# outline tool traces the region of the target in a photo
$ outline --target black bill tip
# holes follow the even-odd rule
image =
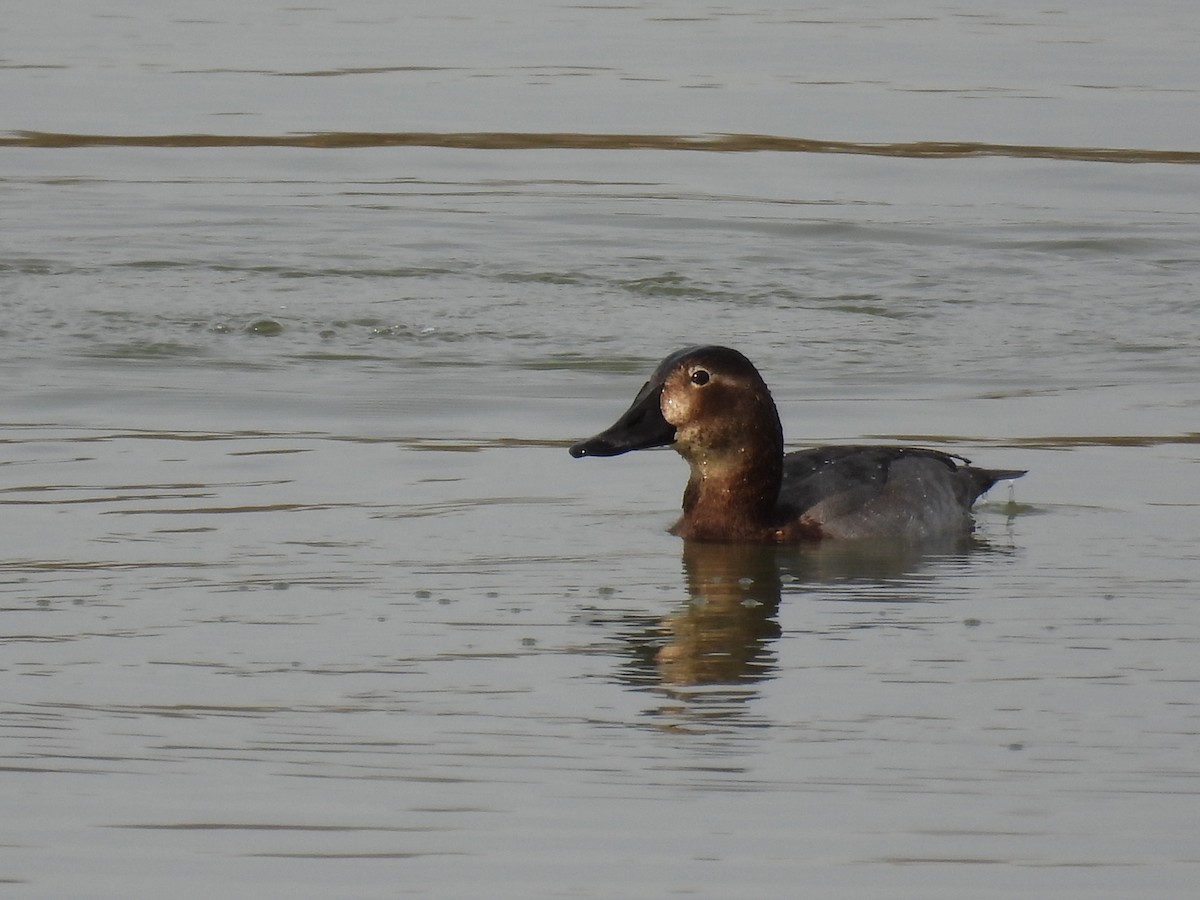
[[[581,458],[587,456],[603,457],[619,455],[628,449],[618,448],[598,437],[592,438],[572,445],[569,449],[570,455],[575,458]]]

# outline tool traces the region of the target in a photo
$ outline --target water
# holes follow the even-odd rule
[[[14,6],[3,27],[0,294],[3,710],[0,755],[6,810],[0,872],[16,896],[708,897],[845,897],[1191,897],[1197,869],[1198,371],[1195,49],[1200,19],[1191,4],[787,7],[360,4],[319,7],[155,4]],[[668,534],[686,473],[670,451],[575,462],[564,448],[610,423],[663,354],[709,339],[738,346],[764,369],[791,443],[907,439],[1031,473],[981,504],[973,543],[906,554],[882,548],[687,548]],[[647,149],[629,136],[730,133],[848,142],[835,153]],[[914,158],[918,144],[969,143],[958,158]],[[1183,164],[1087,162],[1099,148]],[[614,150],[571,148],[578,134],[612,135]],[[502,149],[497,133],[524,134],[526,149]]]

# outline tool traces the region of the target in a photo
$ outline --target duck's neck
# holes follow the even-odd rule
[[[776,509],[781,485],[782,463],[782,442],[773,440],[748,441],[731,452],[695,454],[684,453],[690,465],[691,473],[683,498],[683,516],[672,531],[685,539],[718,541],[769,539],[776,529]]]

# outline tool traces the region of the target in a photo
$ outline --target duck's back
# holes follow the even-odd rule
[[[823,535],[835,538],[893,538],[919,540],[941,534],[970,531],[974,524],[969,513],[972,503],[998,481],[1019,477],[1024,471],[974,468],[964,459],[925,448],[864,445],[821,447],[785,455],[778,513],[784,521],[803,517],[819,526]]]

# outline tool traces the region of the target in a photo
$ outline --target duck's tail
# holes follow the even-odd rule
[[[988,469],[977,468],[972,466],[967,466],[962,470],[969,476],[971,487],[971,502],[987,492],[997,483],[1003,481],[1010,481],[1021,477],[1026,474],[1028,470]]]

